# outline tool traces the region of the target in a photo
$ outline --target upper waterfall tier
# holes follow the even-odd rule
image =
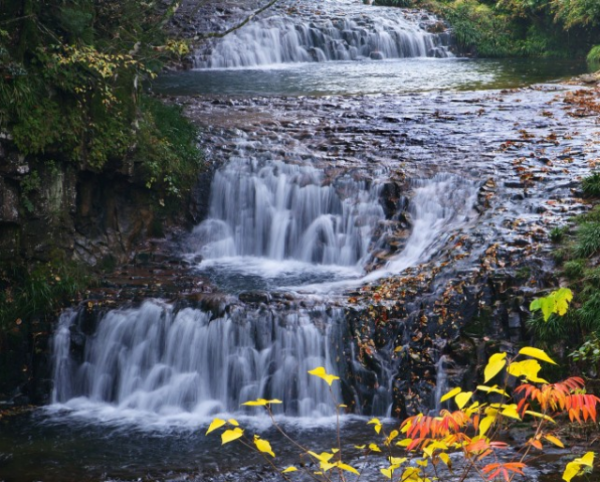
[[[451,36],[447,33],[430,33],[419,25],[420,17],[414,18],[414,13],[395,8],[383,8],[360,5],[344,5],[342,9],[334,10],[336,4],[329,2],[319,4],[318,10],[299,10],[290,6],[285,12],[276,11],[275,15],[254,21],[224,37],[204,46],[195,53],[195,68],[208,68],[249,67],[263,65],[317,61],[376,59],[393,59],[409,57],[447,57],[452,55],[447,51]]]

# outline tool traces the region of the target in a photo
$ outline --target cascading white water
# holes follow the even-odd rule
[[[475,217],[473,210],[476,201],[478,190],[478,183],[452,174],[441,173],[434,176],[430,179],[418,179],[413,181],[414,188],[414,195],[410,202],[409,211],[413,224],[411,234],[406,243],[405,247],[400,254],[392,259],[382,268],[372,272],[362,280],[371,281],[386,276],[394,275],[429,259],[436,250],[444,246],[451,234],[462,228],[464,224]]]
[[[175,311],[170,305],[148,300],[141,307],[109,311],[98,320],[96,334],[84,337],[77,326],[79,322],[76,311],[63,314],[54,341],[54,403],[81,411],[110,409],[120,417],[127,413],[150,414],[166,420],[191,417],[196,421],[217,413],[240,411],[241,402],[257,398],[280,398],[284,403],[274,409],[288,415],[310,417],[332,415],[334,407],[328,391],[321,381],[306,374],[309,369],[324,365],[329,372],[342,374],[338,361],[346,358],[338,351],[343,349],[339,334],[344,315],[342,309],[304,308],[297,306],[278,313],[275,307],[232,307],[227,315],[214,319],[212,313],[190,308]],[[233,162],[216,173],[211,200],[211,217],[197,228],[194,234],[204,256],[213,257],[218,266],[227,255],[246,263],[248,255],[274,260],[297,259],[313,266],[319,263],[359,264],[367,258],[375,226],[385,218],[378,199],[380,189],[346,175],[334,180],[326,180],[323,172],[311,166],[288,165],[274,162],[259,166],[252,163]],[[477,191],[477,184],[454,175],[439,174],[430,179],[416,181],[409,209],[413,223],[413,230],[403,251],[382,268],[362,278],[358,275],[344,287],[399,272],[427,259],[447,241],[449,235],[468,221]],[[382,365],[377,391],[370,410],[379,415],[389,414],[393,369]],[[85,340],[83,354],[74,357],[71,348],[73,333]]]
[[[306,417],[330,416],[335,413],[335,406],[327,387],[306,371],[322,365],[330,372],[335,372],[335,356],[330,349],[338,336],[339,310],[328,314],[318,309],[296,311],[282,314],[267,310],[238,310],[222,318],[212,319],[210,314],[197,309],[187,308],[175,313],[171,306],[147,300],[141,307],[110,311],[99,320],[97,332],[86,340],[83,360],[76,363],[70,355],[70,330],[78,324],[74,312],[63,316],[54,341],[54,403],[76,409],[93,406],[100,410],[104,405],[122,413],[150,414],[177,419],[184,416],[202,420],[217,413],[242,411],[241,403],[258,398],[279,398],[284,404],[272,406],[275,413]],[[339,399],[338,387],[333,387],[335,396]],[[256,409],[247,409],[247,413],[256,413]]]
[[[273,162],[260,166],[250,162],[232,162],[215,174],[211,189],[210,217],[193,231],[194,242],[200,246],[199,251],[206,259],[239,256],[253,256],[279,260],[295,260],[307,263],[347,266],[360,265],[367,257],[376,225],[385,217],[379,201],[378,186],[369,187],[366,181],[344,176],[334,180],[326,179],[323,172],[311,166],[302,166]]]
[[[416,22],[407,20],[400,9],[390,8],[372,8],[367,10],[361,5],[346,5],[342,13],[353,18],[342,17],[338,12],[330,17],[320,15],[312,17],[275,15],[255,21],[217,41],[207,51],[206,47],[195,53],[195,68],[247,67],[264,65],[315,61],[354,60],[366,58],[381,59],[393,59],[411,57],[447,57],[452,55],[448,52],[449,35],[430,33],[420,27]],[[324,3],[321,8],[328,9]]]

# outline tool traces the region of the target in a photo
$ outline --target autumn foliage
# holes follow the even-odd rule
[[[442,409],[437,416],[419,414],[408,418],[388,433],[380,419],[373,418],[367,422],[373,429],[378,440],[354,447],[370,457],[385,457],[386,466],[378,470],[384,478],[401,482],[430,482],[443,479],[448,472],[462,480],[468,476],[477,476],[483,481],[501,480],[512,482],[516,476],[524,476],[529,458],[544,451],[549,446],[566,447],[557,430],[557,422],[565,413],[571,422],[596,421],[599,398],[586,392],[582,378],[572,377],[558,383],[549,383],[538,375],[541,369],[540,362],[551,364],[556,363],[543,351],[533,347],[524,347],[512,359],[506,352],[492,355],[484,371],[485,384],[500,377],[504,385],[478,385],[475,391],[464,391],[459,387],[450,390],[440,401],[456,404],[457,410]],[[341,459],[342,443],[330,452],[317,453],[302,446],[287,436],[272,416],[270,406],[282,401],[259,399],[243,404],[251,406],[264,406],[272,418],[274,426],[297,448],[301,465],[278,468],[274,462],[276,455],[271,443],[257,435],[248,439],[236,420],[214,419],[206,434],[221,428],[225,428],[221,435],[223,445],[236,440],[262,455],[285,480],[292,480],[290,473],[304,471],[314,480],[328,482],[334,479],[345,481],[354,476],[358,479],[364,470],[382,462],[371,459],[361,467],[355,467]],[[513,421],[531,421],[534,430],[520,450],[508,451],[509,445],[500,439],[504,429]],[[592,471],[594,463],[594,452],[590,452],[568,463],[562,478],[568,482],[575,477]],[[308,373],[323,379],[329,387],[339,378],[327,373],[323,367],[317,367]],[[510,394],[507,387],[508,381],[515,378],[521,382]]]

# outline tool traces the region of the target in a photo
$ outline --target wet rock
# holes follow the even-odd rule
[[[239,300],[245,303],[269,303],[272,298],[270,293],[266,291],[261,291],[257,290],[255,291],[247,291],[243,292],[238,295]]]

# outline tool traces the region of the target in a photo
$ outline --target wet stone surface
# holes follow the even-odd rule
[[[183,97],[171,99],[184,105],[188,115],[204,129],[203,141],[216,164],[233,157],[247,158],[259,164],[274,161],[319,167],[326,173],[324,182],[349,173],[357,179],[387,183],[382,202],[392,222],[387,246],[378,256],[376,252],[367,269],[379,268],[401,250],[412,230],[409,206],[419,180],[447,173],[477,185],[477,198],[467,219],[429,254],[428,261],[346,293],[347,302],[345,341],[348,353],[346,378],[355,390],[345,394],[349,405],[359,399],[362,413],[378,412],[377,398],[391,389],[393,414],[400,416],[432,408],[438,374],[437,360],[443,353],[449,384],[474,384],[487,356],[499,347],[508,351],[526,335],[524,327],[530,297],[546,287],[556,286],[548,232],[589,206],[580,198],[579,181],[598,160],[599,131],[592,113],[583,114],[563,99],[578,88],[560,85],[541,85],[519,90],[460,93],[428,93],[413,95],[224,98],[216,97]],[[456,203],[467,202],[458,196]],[[355,361],[349,353],[359,354]]]

